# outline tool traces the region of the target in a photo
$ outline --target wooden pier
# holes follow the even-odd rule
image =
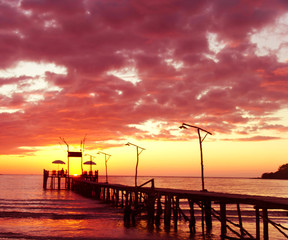
[[[98,183],[78,178],[73,178],[71,184],[71,190],[86,197],[104,201],[111,204],[115,207],[120,207],[124,209],[124,224],[134,224],[138,217],[146,217],[149,226],[158,227],[163,221],[165,230],[169,231],[172,226],[177,231],[179,221],[183,219],[188,223],[191,235],[195,234],[197,217],[195,217],[195,211],[200,208],[201,216],[202,235],[205,235],[211,231],[214,220],[219,221],[221,225],[221,239],[259,239],[269,240],[269,224],[276,228],[282,234],[284,239],[288,238],[287,228],[278,223],[273,222],[269,217],[268,212],[274,209],[288,210],[288,199],[284,198],[243,195],[237,194],[227,194],[214,192],[200,191],[194,191],[177,189],[155,188],[153,179],[142,185],[137,187],[116,184]],[[248,205],[254,207],[255,213],[255,232],[250,233],[244,228],[242,218],[241,205]],[[227,206],[235,205],[237,216],[237,223],[231,221],[227,215]],[[180,204],[184,202],[188,203],[189,209],[188,213],[183,210]],[[213,208],[211,204],[218,206],[218,211]],[[148,183],[151,183],[151,187],[142,187]]]

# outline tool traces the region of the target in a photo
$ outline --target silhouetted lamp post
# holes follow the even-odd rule
[[[125,145],[129,146],[131,145],[136,147],[137,155],[136,169],[135,174],[135,186],[137,186],[137,176],[138,166],[139,160],[139,156],[142,152],[144,149],[145,151],[145,149],[129,142]]]
[[[106,175],[106,183],[108,183],[108,179],[107,166],[107,162],[111,156],[111,155],[100,151],[96,154],[104,154],[105,156],[105,161]]]
[[[68,180],[70,176],[69,173],[70,175],[69,171],[70,167],[69,169],[69,145],[65,140],[65,139],[60,137],[61,140],[66,144],[67,148],[67,161],[68,165],[67,168]],[[70,181],[68,181],[68,189],[69,187]]]
[[[182,123],[182,125],[178,128],[183,129],[187,129],[189,127],[196,128],[197,130],[198,135],[199,139],[200,148],[201,164],[201,170],[202,186],[202,191],[208,191],[205,189],[204,182],[204,171],[203,158],[202,147],[202,143],[206,137],[208,133],[209,134],[211,135],[213,134],[208,131],[202,128],[188,124],[184,123]],[[200,131],[202,131],[206,133],[206,134],[202,139],[201,136]]]

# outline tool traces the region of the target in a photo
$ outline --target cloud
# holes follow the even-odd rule
[[[1,2],[0,15],[1,20],[0,31],[0,72],[9,70],[9,77],[0,79],[0,87],[5,89],[10,86],[15,86],[9,93],[0,91],[1,113],[0,125],[2,130],[0,141],[3,147],[2,153],[14,152],[22,146],[41,146],[55,144],[59,136],[67,136],[73,141],[77,142],[86,134],[99,142],[138,136],[144,138],[152,137],[148,131],[143,134],[143,130],[134,127],[151,121],[168,123],[155,135],[162,139],[182,139],[173,131],[167,130],[181,122],[193,122],[207,127],[218,134],[255,133],[262,130],[258,125],[261,118],[271,121],[271,125],[277,125],[280,118],[272,118],[279,110],[287,108],[287,62],[280,61],[276,51],[282,52],[283,42],[276,50],[259,54],[259,48],[269,48],[269,42],[258,44],[251,40],[251,36],[261,35],[264,29],[276,25],[285,14],[285,1],[234,1],[228,0],[206,1],[171,0],[167,1],[126,1],[106,0],[88,1],[84,0],[68,1],[25,0],[12,2],[7,0]],[[28,72],[16,73],[20,63],[32,63],[35,67]],[[32,88],[41,81],[46,84],[44,88]],[[35,74],[40,65],[47,70]],[[269,128],[270,134],[275,134],[275,128]],[[288,131],[284,125],[281,131]]]
[[[244,142],[249,141],[263,141],[278,140],[282,139],[281,137],[277,137],[265,136],[255,136],[246,138],[230,139],[222,139],[225,141],[246,141]]]

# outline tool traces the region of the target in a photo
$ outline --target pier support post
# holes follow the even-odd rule
[[[124,205],[124,190],[121,190],[121,206],[123,209]]]
[[[62,177],[58,176],[58,190],[62,189],[61,188],[61,178]]]
[[[138,193],[137,188],[134,193],[134,208],[137,209],[138,207]]]
[[[135,191],[130,193],[130,199],[131,213],[132,225],[135,226],[136,224],[136,217],[138,210],[138,192],[137,190]],[[134,201],[133,198],[133,193],[134,195]],[[133,205],[133,209],[132,207]]]
[[[71,186],[70,178],[69,174],[67,178],[66,177],[67,185],[67,189],[70,190],[70,184]]]
[[[170,195],[166,195],[165,198],[165,202],[164,217],[164,225],[166,230],[170,230],[171,213],[171,197]]]
[[[149,226],[153,226],[154,222],[155,206],[155,199],[156,201],[155,194],[153,193],[148,193],[146,204],[148,219],[148,224]]]
[[[226,220],[226,204],[224,203],[220,203],[220,209],[221,225],[221,239],[225,239],[227,231]]]
[[[119,203],[119,191],[117,188],[115,191],[116,197],[116,201],[115,206],[118,207]]]
[[[163,212],[161,204],[161,195],[159,194],[157,198],[157,210],[156,214],[155,223],[156,227],[159,227],[160,226],[160,222],[161,216]]]
[[[263,208],[262,212],[263,216],[263,228],[264,240],[268,240],[269,239],[268,226],[268,212],[266,208]]]
[[[190,234],[195,234],[196,230],[196,226],[195,226],[196,224],[194,210],[194,202],[190,199],[188,199],[190,210],[190,219],[189,224]]]
[[[70,190],[70,183],[69,176],[65,178],[65,189]]]
[[[255,210],[256,218],[256,240],[260,240],[260,212],[258,207],[257,206]]]
[[[131,206],[129,198],[129,193],[126,189],[125,195],[125,199],[124,214],[124,225],[126,226],[130,226],[131,212]]]
[[[105,187],[101,188],[103,189],[102,192],[102,199],[104,202],[106,198],[105,194],[106,188]]]
[[[107,188],[106,202],[110,202],[110,188],[107,187],[106,190]]]
[[[131,212],[131,207],[128,203],[128,205],[125,205],[124,212],[124,222],[125,226],[130,226]]]
[[[200,202],[201,212],[201,222],[202,234],[204,237],[205,231],[204,226],[205,228],[204,224],[204,220],[205,216],[204,217],[205,213],[204,208],[205,208],[204,203],[204,201],[202,201]]]
[[[211,209],[211,201],[205,201],[204,204],[205,217],[206,227],[206,231],[209,232],[212,230],[212,224]]]
[[[43,172],[43,189],[46,190],[47,188],[47,184],[49,173],[50,172],[44,169]]]
[[[55,177],[53,176],[51,176],[51,180],[50,189],[54,189],[55,183]]]
[[[100,200],[101,192],[101,187],[97,186],[96,189],[96,194],[95,195],[96,199]]]
[[[179,198],[177,197],[176,196],[174,201],[174,197],[172,198],[173,202],[173,214],[174,226],[174,230],[177,231],[178,218],[179,208]]]

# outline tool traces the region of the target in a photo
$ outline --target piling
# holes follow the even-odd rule
[[[268,212],[266,208],[264,208],[262,209],[263,219],[263,234],[264,240],[268,240],[269,239],[268,230]]]
[[[170,230],[171,216],[171,198],[170,194],[166,195],[165,196],[165,200],[164,217],[164,225],[166,230],[168,231]]]
[[[161,194],[158,193],[157,202],[157,207],[155,219],[155,223],[156,227],[159,227],[160,226],[160,222],[161,216],[163,212],[161,201]]]
[[[204,205],[205,219],[206,227],[206,231],[209,232],[212,230],[212,223],[211,208],[211,201],[204,201]]]
[[[174,230],[177,231],[178,227],[178,222],[179,206],[179,198],[177,197],[172,197],[173,211],[173,216],[174,226]]]
[[[260,215],[259,208],[256,207],[255,209],[256,221],[256,240],[260,240]]]
[[[227,230],[226,221],[226,204],[224,203],[220,203],[220,210],[221,226],[221,239],[225,239],[226,234]]]
[[[50,172],[44,169],[43,172],[43,189],[47,190],[45,189],[47,189],[47,184],[49,173]]]
[[[193,203],[192,199],[189,198],[188,200],[190,209],[190,218],[189,225],[190,233],[193,234],[196,232],[196,224],[194,212],[194,201]]]

